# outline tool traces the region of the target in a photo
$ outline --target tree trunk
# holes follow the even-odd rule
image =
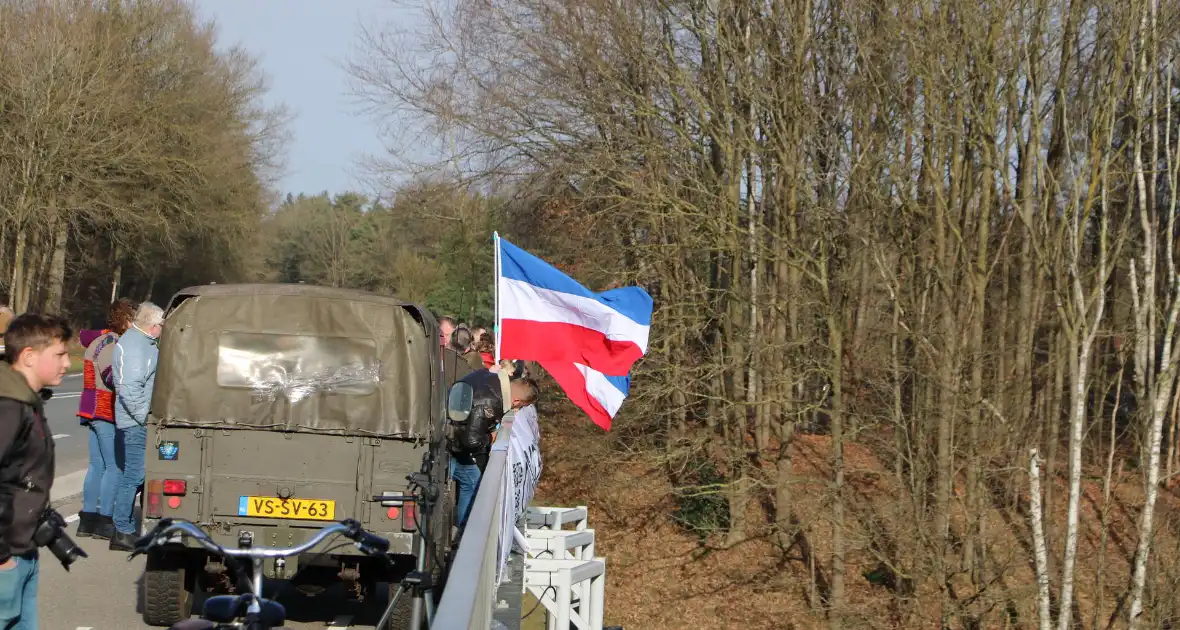
[[[831,464],[833,472],[833,492],[831,513],[832,529],[831,591],[829,601],[829,627],[833,630],[841,628],[844,614],[845,532],[845,522],[843,497],[844,475],[844,404],[842,392],[843,336],[840,322],[841,314],[833,312],[828,315],[828,329],[830,349],[831,395],[830,423],[831,427]]]
[[[154,290],[157,280],[157,272],[154,270],[150,273],[148,282],[144,292],[143,302],[151,302]]]
[[[1143,597],[1147,576],[1147,569],[1154,529],[1154,509],[1158,499],[1160,483],[1160,467],[1162,432],[1162,426],[1172,394],[1172,369],[1177,358],[1165,356],[1163,360],[1168,362],[1168,373],[1160,377],[1158,390],[1152,402],[1150,431],[1146,443],[1147,457],[1146,478],[1144,488],[1146,493],[1145,504],[1139,518],[1138,531],[1139,539],[1135,556],[1132,583],[1131,604],[1129,614],[1129,628],[1133,630],[1138,626],[1143,610]],[[1175,315],[1171,324],[1175,323]]]
[[[973,293],[973,315],[970,347],[967,356],[971,357],[971,386],[970,403],[974,409],[969,419],[967,484],[968,516],[968,528],[965,547],[965,566],[977,590],[984,588],[983,559],[986,548],[984,526],[984,488],[982,482],[981,427],[988,412],[983,404],[984,394],[984,323],[987,313],[989,277],[989,216],[991,201],[991,185],[985,185],[982,189],[980,207],[976,220],[977,224],[976,255],[971,275]],[[985,169],[983,181],[988,183],[993,179],[990,169]]]
[[[1038,624],[1039,630],[1050,630],[1051,625],[1050,608],[1049,581],[1047,562],[1047,552],[1043,526],[1043,507],[1041,503],[1041,486],[1037,450],[1031,448],[1030,455],[1029,473],[1030,495],[1030,518],[1033,535],[1035,567],[1036,567]]]
[[[1069,453],[1069,489],[1064,553],[1061,573],[1060,606],[1058,621],[1058,630],[1067,630],[1071,627],[1074,577],[1078,540],[1080,509],[1080,486],[1082,471],[1082,451],[1086,412],[1086,399],[1092,337],[1086,330],[1087,339],[1081,339],[1077,354],[1076,370],[1071,385],[1071,407]]]
[[[68,247],[69,229],[69,222],[60,217],[56,222],[56,226],[51,259],[49,267],[49,283],[46,289],[44,305],[44,310],[49,313],[59,313],[61,309],[63,293],[66,262],[66,255]]]
[[[793,519],[792,483],[793,477],[793,462],[790,449],[794,434],[794,422],[782,422],[778,437],[780,442],[776,461],[775,506],[776,529],[779,545],[784,551],[789,550],[792,545],[796,535]]]
[[[1144,401],[1150,391],[1149,431],[1145,441],[1146,455],[1145,504],[1139,518],[1138,534],[1139,538],[1134,560],[1128,623],[1129,630],[1136,630],[1143,614],[1143,598],[1154,527],[1154,510],[1159,494],[1161,446],[1164,421],[1180,356],[1173,349],[1177,320],[1180,310],[1180,293],[1175,288],[1180,284],[1174,252],[1175,220],[1180,163],[1171,135],[1172,105],[1172,69],[1168,65],[1164,95],[1166,120],[1165,153],[1169,167],[1167,173],[1171,201],[1158,207],[1154,205],[1158,163],[1158,74],[1155,67],[1158,62],[1157,0],[1146,3],[1140,20],[1134,105],[1139,109],[1149,102],[1151,163],[1143,164],[1143,118],[1138,119],[1134,156],[1134,173],[1137,207],[1144,236],[1142,259],[1144,277],[1142,295],[1135,300],[1138,343],[1136,350],[1138,355],[1137,375]],[[1164,265],[1167,281],[1164,294],[1158,297],[1155,276],[1158,251],[1157,246],[1161,241],[1165,248]],[[1163,321],[1162,351],[1156,366],[1156,307],[1168,314]],[[1166,232],[1160,235],[1158,216],[1167,216]],[[1149,76],[1150,90],[1145,101],[1143,91]]]
[[[10,229],[11,221],[0,221],[0,288],[10,289],[8,278],[11,270],[8,268],[10,240]],[[9,294],[5,303],[11,302],[12,296]]]
[[[22,270],[21,289],[17,303],[14,307],[17,313],[26,312],[30,309],[30,303],[33,296],[34,282],[40,269],[40,263],[43,257],[41,253],[42,236],[38,233],[34,233],[26,248],[26,254],[22,263]]]
[[[120,245],[116,244],[114,249],[113,262],[113,267],[110,302],[115,302],[118,298],[118,291],[120,287],[123,265],[122,254]]]
[[[27,244],[27,228],[18,228],[12,260],[12,271],[9,289],[10,303],[11,308],[18,314],[25,311],[20,306],[21,298],[24,288],[26,252]]]
[[[1057,477],[1057,457],[1060,445],[1061,409],[1062,400],[1065,389],[1065,374],[1068,368],[1071,374],[1074,366],[1073,358],[1070,352],[1071,346],[1064,339],[1064,333],[1058,332],[1052,336],[1050,347],[1050,364],[1052,389],[1048,392],[1047,401],[1048,410],[1045,420],[1045,447],[1047,454],[1044,464],[1044,476],[1047,481],[1044,490],[1044,503],[1052,510],[1055,494],[1054,490]],[[1053,519],[1045,524],[1045,542],[1051,549],[1057,539]],[[1049,571],[1051,575],[1054,567],[1054,559],[1051,555],[1048,559]]]
[[[1176,451],[1177,419],[1180,412],[1180,395],[1174,395],[1173,398],[1170,420],[1168,424],[1167,453],[1165,460],[1165,487],[1169,486],[1173,477],[1176,472],[1175,461]]]
[[[904,400],[903,389],[903,377],[901,359],[901,337],[902,333],[900,319],[901,309],[895,294],[892,305],[891,356],[893,404],[893,434],[895,455],[894,460],[894,474],[899,484],[904,484],[906,467],[905,463],[907,450],[906,443],[906,430],[903,404]]]
[[[1091,627],[1098,628],[1098,615],[1103,609],[1105,596],[1106,556],[1108,544],[1110,520],[1110,502],[1113,483],[1113,467],[1117,446],[1117,418],[1122,389],[1125,361],[1120,361],[1116,384],[1115,399],[1110,418],[1109,443],[1106,458],[1102,489],[1103,499],[1100,517],[1101,521],[1099,546],[1096,569],[1095,594]]]

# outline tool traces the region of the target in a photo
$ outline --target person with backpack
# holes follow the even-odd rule
[[[108,313],[108,328],[100,330],[85,330],[80,332],[79,339],[86,349],[83,356],[83,388],[79,398],[77,416],[89,435],[89,465],[83,485],[82,507],[76,532],[79,537],[91,537],[109,540],[115,531],[112,515],[120,474],[115,457],[116,448],[115,399],[113,372],[114,351],[119,338],[130,328],[137,305],[127,298],[121,298],[109,306]]]
[[[536,401],[536,383],[525,378],[523,362],[504,361],[501,366],[496,366],[495,371],[488,369],[477,370],[459,380],[472,387],[472,407],[466,419],[454,423],[450,444],[451,457],[449,467],[450,477],[456,482],[457,488],[456,524],[463,529],[470,514],[470,509],[489,459],[491,447],[501,420],[506,415],[508,408],[519,409]],[[507,406],[503,403],[498,373],[499,369],[509,371],[512,398]]]

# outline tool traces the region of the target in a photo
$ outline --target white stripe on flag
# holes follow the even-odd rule
[[[626,397],[624,393],[617,388],[601,373],[581,364],[574,364],[586,379],[586,390],[588,394],[599,402],[613,419]]]
[[[637,345],[646,354],[650,327],[638,323],[619,312],[593,299],[538,287],[522,281],[501,276],[498,283],[499,295],[499,320],[512,319],[551,323],[563,323],[579,326],[599,332],[609,339],[617,341],[629,341]]]

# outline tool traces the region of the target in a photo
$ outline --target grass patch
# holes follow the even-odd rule
[[[546,630],[547,626],[547,611],[532,594],[526,591],[523,596],[521,609],[523,618],[521,625],[521,630]]]
[[[85,348],[75,341],[69,344],[70,367],[67,373],[72,374],[83,372]]]

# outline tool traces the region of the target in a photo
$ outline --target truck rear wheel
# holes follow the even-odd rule
[[[193,601],[192,577],[189,573],[185,557],[182,553],[154,550],[148,553],[143,580],[143,619],[146,624],[159,627],[167,627],[190,617]]]
[[[385,627],[376,630],[411,630],[411,622],[412,604],[413,600],[412,595],[408,590],[404,590],[393,609],[389,621]],[[389,583],[389,597],[391,599],[396,595],[400,585],[396,583]]]

